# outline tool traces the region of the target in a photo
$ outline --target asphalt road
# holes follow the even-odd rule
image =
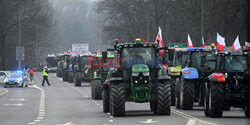
[[[8,93],[0,98],[0,125],[139,125],[143,124],[166,125],[217,125],[250,125],[250,120],[245,118],[244,117],[244,112],[239,109],[233,109],[230,111],[224,113],[223,118],[211,118],[205,117],[201,107],[195,107],[195,110],[185,111],[177,110],[172,106],[172,111],[170,116],[158,116],[153,114],[150,110],[148,103],[139,104],[135,103],[126,103],[126,117],[114,118],[107,114],[102,112],[102,101],[100,100],[95,101],[90,98],[90,88],[89,83],[83,83],[81,87],[74,87],[72,83],[63,82],[61,78],[57,78],[54,74],[50,74],[49,79],[51,86],[41,86],[41,79],[42,81],[41,73],[35,73],[35,80],[36,84],[27,88],[8,88]]]

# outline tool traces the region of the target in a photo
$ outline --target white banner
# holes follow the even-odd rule
[[[89,45],[87,44],[72,44],[72,54],[76,56],[76,55],[80,55],[87,54],[89,51]]]

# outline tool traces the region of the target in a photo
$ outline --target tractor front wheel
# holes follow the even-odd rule
[[[75,85],[76,86],[81,86],[81,73],[80,72],[76,72],[75,77],[75,81],[74,79]]]
[[[208,84],[207,82],[204,88],[204,112],[205,116],[209,116],[209,91],[208,86],[209,88]]]
[[[102,93],[103,107],[103,112],[105,113],[110,112],[110,108],[109,99],[109,90],[107,89],[103,89]]]
[[[180,105],[182,110],[192,110],[193,108],[194,98],[195,81],[193,80],[186,80],[182,78],[180,86]]]
[[[119,83],[121,84],[115,84],[111,85],[111,108],[110,106],[111,110],[111,114],[115,117],[120,117],[125,115],[125,101],[126,101],[124,88],[123,84]]]
[[[102,81],[100,80],[93,80],[92,84],[91,82],[91,88],[92,86],[91,90],[92,90],[91,94],[93,99],[96,100],[101,100],[102,98]]]
[[[224,100],[224,93],[223,84],[214,82],[210,82],[209,93],[209,113],[210,117],[215,118],[221,118],[223,114]]]
[[[176,78],[171,78],[171,106],[175,106],[175,86]]]
[[[175,106],[178,110],[180,107],[180,78],[177,78],[175,84],[176,82],[175,87]]]
[[[160,115],[170,115],[171,105],[171,86],[169,81],[167,81],[163,83],[158,83],[158,93],[157,108],[157,114]]]
[[[68,79],[69,83],[73,83],[73,72],[69,72],[68,75],[69,73]]]

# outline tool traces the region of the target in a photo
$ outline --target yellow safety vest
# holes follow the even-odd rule
[[[46,69],[43,69],[43,76],[48,76],[48,72],[47,74]]]

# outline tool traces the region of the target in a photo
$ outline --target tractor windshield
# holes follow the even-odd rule
[[[224,56],[221,55],[217,56],[216,63],[216,68],[218,71],[231,72],[245,72],[247,69],[247,56],[239,55],[228,55]]]
[[[226,63],[225,61],[225,67],[228,72],[245,72],[247,69],[247,57],[245,56],[226,56],[225,59]]]
[[[84,68],[87,63],[87,57],[86,56],[82,56],[81,59],[81,64]]]
[[[180,64],[183,68],[185,64],[186,59],[187,61],[188,53],[186,52],[180,51],[176,51],[174,59],[174,66],[180,66]]]
[[[145,47],[141,48],[124,48],[122,52],[122,57],[124,61],[123,66],[127,68],[131,68],[133,65],[138,64],[142,64],[151,65],[151,66],[156,64],[154,63],[156,59],[155,48],[151,47]]]
[[[216,63],[214,54],[211,52],[202,51],[200,52],[195,52],[192,54],[190,66],[191,66],[204,71],[204,72],[209,71],[215,69],[215,65]]]

